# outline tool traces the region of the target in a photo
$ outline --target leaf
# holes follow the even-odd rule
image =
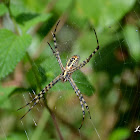
[[[22,59],[25,54],[26,50],[29,46],[31,42],[31,37],[28,35],[27,34],[22,36],[18,36],[16,35],[12,32],[6,29],[1,29],[0,32],[0,61],[1,59],[0,64],[0,79],[4,77],[14,70],[14,69],[18,62]]]
[[[24,24],[24,23],[29,21],[30,20],[31,20],[36,17],[38,16],[38,14],[26,13],[22,13],[17,16],[16,17],[16,21],[20,24]]]
[[[82,0],[78,0],[77,3],[77,10],[79,14],[84,16],[92,20],[95,25],[98,25],[104,27],[104,26],[108,26],[114,23],[119,20],[131,9],[134,4],[136,0],[105,0],[101,0],[95,1],[93,0],[89,2],[90,1]]]
[[[61,13],[65,12],[69,7],[70,9],[70,5],[72,10],[73,6],[73,3],[75,3],[71,0],[66,0],[68,1],[63,0],[59,0],[59,3],[58,1],[56,5],[55,6],[55,10],[56,8],[59,13],[61,12]]]
[[[29,9],[28,10],[22,1],[21,1],[14,3],[16,2],[10,1],[10,9],[12,13],[13,16],[16,17],[21,14],[24,13],[30,12]]]
[[[119,129],[114,130],[111,135],[109,140],[124,140],[129,138],[130,134],[130,130],[126,128],[117,128]]]
[[[33,18],[23,23],[25,24],[21,25],[20,25],[22,30],[24,33],[28,31],[29,29],[35,25],[40,22],[43,22],[47,20],[51,17],[51,14],[41,14],[43,15],[36,16]],[[21,14],[21,16],[22,16],[22,15]]]
[[[0,16],[3,16],[7,11],[8,13],[8,10],[6,6],[2,3],[0,5]]]
[[[128,49],[130,54],[136,61],[140,61],[140,35],[136,27],[131,25],[127,25],[124,29],[125,40],[127,40],[125,42],[129,49]]]
[[[23,133],[19,132],[14,132],[10,134],[11,135],[6,136],[6,140],[26,140],[27,138],[27,137],[23,131]],[[5,136],[4,138],[1,138],[1,140],[5,140]]]
[[[73,73],[73,78],[77,86],[83,94],[88,95],[86,96],[91,96],[94,92],[95,90],[92,85],[91,85],[86,77],[86,75],[79,70]]]
[[[32,10],[30,11],[40,12],[44,11],[46,8],[46,6],[49,7],[49,2],[52,0],[40,0],[42,1],[35,0],[26,0],[28,1],[24,1],[24,5],[25,3],[26,7],[28,7],[28,9]]]
[[[7,100],[9,96],[16,87],[2,87],[0,84],[0,105],[1,105]]]

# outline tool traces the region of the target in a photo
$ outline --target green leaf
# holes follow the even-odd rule
[[[59,2],[57,2],[57,4],[55,5],[55,9],[57,9],[58,13],[60,13],[60,12],[62,13],[65,12],[67,9],[70,8],[70,6],[71,6],[71,9],[73,8],[72,6],[74,6],[72,5],[73,4],[73,0],[59,0]],[[71,5],[72,5],[72,6]]]
[[[104,26],[108,26],[114,23],[122,18],[133,6],[136,0],[105,0],[99,0],[97,1],[93,0],[89,2],[90,1],[84,0],[78,0],[77,3],[77,10],[80,15],[83,15],[93,21],[94,24],[97,25],[104,27]]]
[[[127,45],[129,49],[128,49],[130,54],[136,61],[140,61],[140,35],[136,27],[131,25],[127,25],[124,29],[125,40],[126,44]]]
[[[128,138],[129,138],[130,134],[130,130],[129,130],[125,128],[121,128],[117,129],[114,131],[112,133],[109,140],[124,140]]]
[[[6,140],[27,140],[27,137],[24,132],[22,133],[18,131],[19,132],[14,132],[7,136],[6,135]],[[4,138],[1,138],[1,140],[5,140],[5,136]]]
[[[2,87],[0,84],[0,105],[1,105],[7,100],[9,96],[16,87]]]
[[[19,1],[15,3],[16,2],[10,1],[10,9],[12,13],[13,16],[16,17],[21,14],[23,13],[27,13],[31,11],[30,10],[26,8],[23,2],[24,1]]]
[[[0,16],[3,16],[7,11],[8,13],[8,10],[6,6],[2,3],[0,5]]]
[[[83,73],[79,70],[73,73],[73,78],[77,86],[83,94],[88,95],[86,96],[91,96],[94,92],[95,90],[91,84],[89,82],[85,74]]]
[[[35,12],[41,12],[45,10],[46,10],[46,6],[50,6],[48,5],[51,0],[38,0],[40,1],[36,0],[24,0],[24,4],[27,5],[25,6],[29,8],[27,9],[30,9]]]
[[[0,61],[1,59],[0,64],[0,79],[4,77],[14,70],[14,69],[18,62],[22,59],[25,54],[26,50],[29,46],[31,42],[31,37],[28,35],[18,36],[16,35],[12,32],[6,29],[1,29],[0,32]]]
[[[29,29],[35,25],[40,22],[43,22],[47,20],[51,17],[51,14],[41,14],[43,15],[36,16],[33,18],[23,23],[25,24],[21,25],[21,28],[24,33],[28,31]]]

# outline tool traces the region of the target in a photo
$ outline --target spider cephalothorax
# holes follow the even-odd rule
[[[93,29],[96,37],[97,42],[97,46],[95,50],[91,53],[89,57],[81,63],[79,65],[79,61],[80,57],[77,55],[72,56],[68,61],[66,64],[66,67],[63,67],[57,46],[56,42],[56,38],[55,35],[57,27],[60,21],[61,20],[59,20],[53,33],[52,32],[53,38],[55,48],[54,50],[48,42],[48,44],[50,47],[58,62],[61,69],[62,73],[59,75],[43,89],[39,94],[35,96],[35,98],[24,106],[18,109],[19,110],[28,105],[34,102],[34,103],[26,113],[21,118],[21,119],[34,107],[48,90],[54,86],[57,82],[61,80],[63,82],[69,81],[76,94],[79,99],[81,105],[83,116],[83,120],[79,129],[81,128],[85,117],[85,113],[84,106],[85,106],[90,116],[90,113],[88,105],[87,105],[85,100],[84,100],[83,96],[78,88],[72,78],[72,73],[77,70],[80,69],[88,63],[94,54],[98,51],[99,47],[99,45],[97,35],[95,29]],[[91,120],[91,115],[90,118]]]
[[[78,65],[80,57],[77,55],[75,55],[71,57],[68,61],[66,65],[66,69],[71,70]]]

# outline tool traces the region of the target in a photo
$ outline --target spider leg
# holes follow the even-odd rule
[[[20,120],[26,116],[37,103],[36,101],[33,106],[31,106],[29,110],[20,118]]]
[[[83,105],[84,104],[89,114],[91,120],[91,117],[88,105],[87,105],[85,100],[84,100],[83,96],[80,91],[71,77],[70,76],[69,81],[75,92],[80,101],[81,106],[82,108],[83,116],[83,120],[80,127],[79,126],[79,130],[82,126],[84,121],[85,115],[85,111]]]
[[[80,130],[82,126],[84,121],[85,115],[85,110],[84,109],[82,100],[80,96],[79,97],[80,103],[82,108],[83,118],[81,125],[79,128]],[[78,93],[79,92],[75,93],[78,94]],[[75,90],[75,92],[76,92],[76,91]]]
[[[40,96],[40,92],[36,97],[35,95],[35,98],[25,105],[18,109],[17,110],[17,111],[20,110],[30,104],[34,101],[37,100],[38,96]]]
[[[58,62],[62,72],[64,71],[64,69],[60,56],[58,51],[56,52],[51,46],[49,42],[47,42],[51,49],[56,58]]]
[[[76,67],[72,69],[73,72],[81,68],[87,64],[95,53],[99,50],[99,43],[98,39],[97,34],[94,28],[93,29],[96,37],[97,45],[96,49],[92,52],[90,56]]]
[[[84,99],[82,94],[80,94],[80,99],[81,97],[82,101],[86,108],[89,114],[90,120],[91,118],[90,111],[88,106],[85,100],[86,99]]]
[[[47,91],[53,87],[61,78],[61,74],[58,76],[51,82],[41,91],[40,92],[39,94],[35,96],[35,98],[24,106],[18,109],[17,111],[25,107],[30,104],[34,101],[36,101],[34,103],[29,109],[20,119],[20,120],[26,116],[26,114],[28,114],[31,110],[39,101]]]
[[[58,23],[59,25],[60,20],[59,20],[56,25],[54,32],[52,32],[53,39],[55,48],[55,50],[53,50],[53,49],[49,43],[48,44],[50,47],[58,62],[62,71],[64,71],[64,68],[61,60],[57,46],[56,39],[56,35],[55,34],[57,29]]]
[[[55,53],[56,53],[51,46],[49,42],[47,42],[51,49],[54,55],[56,56]]]
[[[77,87],[75,83],[71,77],[70,80],[69,80],[72,86],[75,91],[75,92],[79,98],[79,95],[81,100],[82,98],[82,101],[86,108],[89,114],[91,120],[91,118],[90,111],[88,106],[84,98],[83,97],[83,96],[80,91]],[[78,89],[78,93],[77,91]]]

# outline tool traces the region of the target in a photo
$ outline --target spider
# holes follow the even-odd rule
[[[97,45],[96,49],[92,52],[88,58],[81,63],[79,65],[79,61],[80,57],[77,55],[72,56],[68,61],[66,64],[66,67],[64,67],[61,61],[61,60],[57,46],[56,39],[56,33],[57,27],[60,21],[61,20],[59,20],[56,25],[54,32],[52,33],[54,44],[55,49],[54,50],[48,42],[47,42],[52,51],[58,62],[61,69],[62,73],[59,75],[43,89],[39,94],[35,96],[36,97],[24,106],[18,109],[19,110],[25,107],[33,102],[35,103],[29,108],[29,110],[19,119],[22,119],[27,113],[31,111],[32,108],[36,105],[46,92],[50,90],[57,82],[61,80],[62,82],[66,82],[69,81],[72,87],[76,94],[79,99],[81,106],[83,115],[83,119],[79,128],[79,130],[82,126],[84,121],[85,115],[84,105],[87,110],[89,114],[90,120],[91,118],[90,111],[88,106],[86,102],[83,97],[83,96],[72,78],[72,74],[77,70],[81,69],[83,67],[89,62],[92,57],[99,49],[99,44],[97,36],[95,29],[93,29],[96,37]]]

